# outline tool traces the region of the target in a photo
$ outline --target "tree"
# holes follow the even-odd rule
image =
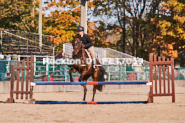
[[[182,55],[185,44],[184,45],[185,37],[185,33],[184,35],[185,29],[185,16],[184,18],[185,12],[185,4],[181,2],[178,2],[178,0],[167,0],[169,1],[165,1],[162,5],[162,9],[161,7],[160,12],[162,13],[160,18],[153,18],[152,21],[159,29],[159,34],[156,38],[155,42],[160,42],[161,45],[164,50],[163,52],[165,56],[177,58],[178,57],[176,52],[179,52],[181,60],[181,66],[183,66],[182,60],[183,62],[183,57]],[[167,44],[171,44],[172,45],[167,45]],[[170,48],[171,47],[173,48]],[[166,53],[167,52],[169,53]]]
[[[129,38],[127,32],[133,32],[129,34],[132,34],[132,42],[130,47],[132,47],[132,55],[135,55],[135,52],[133,51],[137,50],[136,52],[136,56],[139,56],[139,52],[138,52],[140,45],[140,36],[142,36],[141,33],[141,23],[143,19],[146,9],[146,8],[151,4],[147,2],[147,0],[105,0],[94,0],[94,3],[96,7],[94,11],[95,15],[95,16],[100,15],[108,20],[112,19],[115,20],[113,25],[112,28],[116,28],[118,27],[122,29],[122,37],[121,39],[123,43],[122,44],[122,52],[125,52],[126,43],[130,43],[130,36]],[[109,24],[108,22],[108,25],[111,25],[111,23]]]
[[[114,49],[116,49],[116,45],[115,41],[119,39],[117,38],[109,40],[110,37],[114,37],[119,36],[115,34],[119,31],[115,30],[111,30],[107,31],[106,28],[106,24],[102,21],[96,21],[98,22],[94,22],[94,30],[92,30],[93,32],[91,36],[94,46],[98,47],[102,47],[105,48],[110,47]],[[99,26],[96,26],[97,25]]]
[[[79,24],[80,20],[80,5],[79,1],[71,0],[72,1],[61,0],[57,2],[55,1],[50,0],[45,8],[44,9],[43,7],[44,11],[51,9],[50,10],[54,9],[54,11],[49,14],[46,18],[44,22],[45,23],[44,30],[45,30],[44,33],[52,35],[53,35],[59,40],[56,40],[56,43],[61,43],[68,42],[72,41],[73,37],[76,33],[76,30]]]
[[[34,2],[34,0],[28,0],[24,1],[20,0],[1,0],[0,9],[0,28],[9,29],[19,30],[23,30],[27,31],[36,32],[38,24],[37,22],[38,18],[37,19],[38,13],[36,10],[37,2],[38,0]]]

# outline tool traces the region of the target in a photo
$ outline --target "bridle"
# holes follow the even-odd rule
[[[73,40],[75,41],[74,44],[74,51],[76,51],[78,53],[80,50],[81,48],[82,52],[82,57],[79,59],[85,60],[84,53],[85,55],[84,45],[81,40],[80,42],[79,42],[81,47],[76,46],[78,45],[78,41],[77,40]]]

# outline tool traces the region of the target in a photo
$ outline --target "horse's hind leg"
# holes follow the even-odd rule
[[[92,79],[93,77],[93,81],[98,81],[100,72],[100,70],[98,70],[93,74]],[[98,86],[94,85],[93,88],[93,94],[92,101],[94,101],[95,94],[96,92],[96,87]]]
[[[93,94],[92,101],[94,101],[94,97],[96,92],[96,85],[94,85],[93,88]]]
[[[73,67],[71,67],[70,71],[69,69],[70,81],[73,82],[72,73],[76,73],[77,70]]]
[[[84,89],[84,96],[83,101],[85,101],[87,90],[86,85],[83,85]]]
[[[69,71],[70,79],[70,81],[73,82],[72,73],[73,72],[71,68]]]

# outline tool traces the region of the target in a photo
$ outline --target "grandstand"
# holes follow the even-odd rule
[[[39,34],[30,32],[23,31],[17,30],[1,30],[1,37],[0,35],[1,41],[2,49],[5,55],[11,54],[10,55],[14,54],[21,55],[47,55],[52,56],[54,55],[56,51],[54,51],[54,36],[46,35],[42,35],[42,47],[39,47]]]

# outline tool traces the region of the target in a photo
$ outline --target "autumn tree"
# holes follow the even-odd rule
[[[156,27],[160,28],[159,29],[159,34],[156,38],[155,42],[160,42],[164,49],[165,49],[169,52],[164,52],[164,55],[177,58],[178,57],[176,53],[175,55],[173,50],[178,50],[176,51],[180,54],[181,64],[179,65],[183,66],[183,54],[185,43],[184,45],[185,37],[185,15],[185,5],[182,1],[176,0],[166,0],[162,5],[162,7],[160,11],[162,13],[160,18],[156,18],[156,17],[152,19],[152,22],[155,23]],[[168,44],[170,44],[174,47],[171,48],[170,49]]]
[[[8,29],[21,30],[30,31],[35,33],[38,28],[38,13],[36,10],[36,8],[38,4],[38,0],[25,0],[27,1],[19,0],[0,0],[0,28]]]
[[[72,41],[73,36],[76,34],[76,30],[78,25],[79,25],[80,19],[80,5],[79,1],[72,0],[70,1],[63,0],[57,1],[50,0],[47,5],[44,9],[44,11],[49,10],[53,10],[51,9],[55,10],[51,12],[50,13],[46,18],[45,25],[44,30],[45,28],[45,33],[48,34],[54,35],[57,38],[62,40],[58,40],[58,43],[62,43],[59,41],[68,42]]]
[[[144,42],[139,41],[141,36],[142,41],[144,41],[142,36],[141,29],[142,29],[141,24],[142,22],[147,9],[151,3],[146,0],[108,0],[110,1],[104,0],[94,0],[94,4],[98,7],[96,7],[94,12],[96,16],[99,15],[103,17],[107,17],[107,20],[111,20],[109,19],[115,20],[114,23],[115,24],[108,24],[110,25],[114,25],[111,27],[116,28],[120,28],[124,31],[122,31],[122,36],[121,40],[123,40],[119,43],[122,43],[122,52],[126,52],[125,51],[126,44],[130,44],[131,49],[132,51],[132,55],[135,55],[135,50],[136,52],[136,56],[138,56],[140,55],[138,51],[139,49],[139,47],[144,47]],[[115,26],[116,24],[117,26],[117,27]],[[129,32],[129,36],[128,34]]]

